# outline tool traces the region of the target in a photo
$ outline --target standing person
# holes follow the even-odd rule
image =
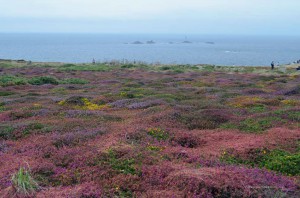
[[[272,61],[271,64],[271,69],[273,70],[275,65],[274,61]]]

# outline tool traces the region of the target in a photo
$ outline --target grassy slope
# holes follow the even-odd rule
[[[11,181],[11,175],[18,172],[20,167],[30,168],[31,177],[41,186],[35,195],[48,197],[87,196],[94,197],[109,196],[130,197],[134,196],[165,197],[199,196],[230,197],[252,196],[291,197],[299,193],[300,158],[299,131],[300,117],[300,79],[299,72],[292,68],[271,70],[267,67],[222,67],[206,65],[173,65],[95,64],[34,63],[4,61],[0,63],[1,74],[0,79],[0,172],[0,193],[9,195],[18,189]]]

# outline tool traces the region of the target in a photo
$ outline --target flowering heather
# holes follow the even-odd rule
[[[292,89],[291,89],[285,92],[284,95],[288,96],[295,95],[300,95],[300,86],[297,87]]]
[[[0,141],[0,156],[2,152],[3,153],[7,152],[9,148],[5,141]]]
[[[129,109],[143,109],[158,105],[164,104],[165,103],[161,100],[158,99],[154,100],[148,100],[146,101],[133,103],[129,105],[128,106]]]
[[[101,128],[96,128],[98,129],[88,130],[90,131],[85,130],[83,131],[69,132],[62,135],[58,134],[55,134],[53,137],[53,145],[59,148],[66,146],[73,146],[77,145],[82,144],[89,139],[95,138],[96,136],[105,134],[105,130]]]
[[[65,113],[65,117],[67,118],[71,118],[86,117],[101,116],[105,116],[105,113],[101,111],[96,111],[80,110],[67,110]]]
[[[266,193],[273,196],[278,193],[278,191],[287,196],[296,196],[298,187],[289,179],[264,170],[256,169],[250,169],[242,167],[233,166],[231,167],[209,168],[191,169],[185,169],[172,172],[167,178],[167,185],[186,191],[186,194],[193,195],[204,196],[221,197],[225,196],[232,197],[241,197],[264,196]]]
[[[136,102],[136,99],[121,99],[123,100],[118,100],[112,103],[109,103],[110,106],[118,108],[124,108],[131,104]]]
[[[28,192],[34,197],[68,197],[72,198],[87,197],[194,197],[208,198],[219,197],[243,197],[247,198],[296,197],[300,196],[299,175],[300,128],[299,73],[289,68],[284,73],[276,69],[272,70],[261,67],[221,67],[205,65],[190,66],[184,65],[147,65],[138,63],[124,65],[119,62],[92,65],[86,64],[36,63],[29,64],[7,61],[8,66],[0,69],[6,74],[0,77],[0,184],[0,197],[13,197],[18,192]],[[26,171],[21,167],[31,167]]]
[[[243,91],[245,94],[253,95],[257,95],[267,93],[261,89],[254,88],[250,88]]]
[[[206,143],[205,141],[200,139],[199,137],[188,134],[182,134],[184,135],[177,134],[179,135],[175,134],[177,135],[173,138],[174,143],[179,145],[183,147],[190,148],[195,148]]]
[[[222,124],[227,122],[231,119],[230,112],[227,111],[229,110],[223,109],[206,109],[204,110],[188,112],[183,112],[177,119],[182,122],[186,124],[190,130],[197,129],[213,129],[217,128]]]

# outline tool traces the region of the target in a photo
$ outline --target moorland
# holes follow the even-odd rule
[[[66,197],[79,198],[96,197],[271,197],[299,197],[300,167],[300,72],[292,68],[246,67],[231,67],[207,65],[160,65],[107,63],[85,64],[45,63],[2,60],[0,64],[0,197]]]

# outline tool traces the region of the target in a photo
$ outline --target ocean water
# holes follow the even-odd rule
[[[143,61],[149,63],[154,63],[159,62],[165,64],[204,64],[227,65],[244,65],[259,66],[270,65],[271,61],[281,64],[285,64],[293,62],[300,59],[300,37],[274,36],[233,36],[173,35],[119,35],[115,34],[111,35],[107,34],[0,34],[0,59],[22,59],[34,61],[51,62],[65,62],[74,63],[91,62],[93,58],[100,62],[114,60]],[[137,41],[144,43],[142,44],[132,44]],[[146,44],[152,40],[155,44]],[[188,41],[192,43],[183,43],[183,41]]]

